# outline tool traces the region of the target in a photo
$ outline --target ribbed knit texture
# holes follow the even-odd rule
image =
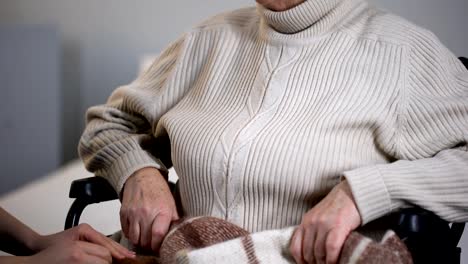
[[[183,211],[188,216],[208,215],[226,219],[250,231],[258,231],[300,224],[301,217],[345,177],[349,182],[364,224],[404,206],[415,204],[430,210],[451,221],[468,221],[468,72],[452,53],[443,46],[431,33],[395,16],[373,8],[363,0],[310,0],[285,12],[275,12],[259,7],[242,9],[219,15],[199,25],[171,45],[162,53],[149,70],[130,84],[117,89],[105,105],[90,108],[87,115],[88,123],[78,149],[88,169],[107,178],[119,192],[126,179],[138,169],[150,166],[163,170],[164,166],[156,157],[163,159],[154,138],[166,136],[170,140],[172,161],[179,178]]]

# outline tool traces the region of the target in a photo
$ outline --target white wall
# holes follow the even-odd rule
[[[154,0],[140,0],[136,1],[118,0],[2,0],[0,4],[0,24],[54,24],[58,26],[62,39],[63,60],[62,87],[62,150],[64,161],[76,157],[76,144],[83,127],[84,112],[89,106],[104,102],[113,89],[119,85],[128,83],[135,77],[140,56],[147,53],[157,53],[185,30],[198,21],[220,11],[253,4],[254,0],[170,0],[166,1]],[[373,0],[376,4],[403,16],[435,32],[446,45],[456,54],[468,56],[468,36],[466,28],[468,24],[468,0]],[[468,263],[466,256],[463,263]],[[466,237],[464,244],[468,245]],[[464,246],[467,252],[468,246]]]

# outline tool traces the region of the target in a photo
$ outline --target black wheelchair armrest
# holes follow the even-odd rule
[[[101,177],[95,176],[96,177],[91,177],[73,181],[70,188],[69,197],[74,198],[89,199],[94,201],[101,202],[111,200],[118,199],[118,196],[116,192],[107,180]]]
[[[413,263],[460,263],[460,259],[461,249],[457,246],[464,231],[465,223],[450,223],[442,219],[433,213],[423,209],[416,207],[402,210],[395,215],[396,219],[394,230],[397,234],[405,243],[412,255]]]
[[[459,59],[464,65],[468,70],[468,59],[464,57],[459,57]]]
[[[68,212],[65,223],[65,229],[68,229],[74,226],[78,225],[80,217],[84,209],[87,205],[107,201],[118,199],[118,194],[113,188],[107,180],[101,177],[95,176],[96,177],[91,177],[73,181],[70,188],[69,197],[75,199]]]

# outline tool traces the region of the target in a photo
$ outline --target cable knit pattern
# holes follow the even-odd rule
[[[105,105],[90,108],[87,115],[87,125],[79,147],[80,154],[88,169],[107,178],[119,192],[126,179],[136,170],[149,166],[165,170],[161,160],[170,156],[179,178],[183,211],[188,216],[213,216],[228,220],[252,232],[286,227],[300,223],[302,216],[345,177],[349,182],[364,224],[402,207],[414,204],[424,207],[451,221],[468,221],[468,72],[452,53],[443,46],[435,36],[405,20],[372,7],[365,0],[313,0],[283,12],[273,12],[260,6],[242,9],[218,15],[200,24],[171,45],[162,53],[149,70],[130,84],[117,89]],[[157,139],[170,139],[171,153],[161,153]]]

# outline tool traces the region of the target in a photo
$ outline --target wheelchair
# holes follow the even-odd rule
[[[440,218],[431,212],[417,207],[402,210],[390,216],[391,222],[391,227],[406,245],[411,253],[413,260],[415,264],[437,263],[460,264],[461,248],[457,246],[464,231],[465,223],[450,223]],[[78,225],[81,214],[87,205],[118,199],[118,195],[106,179],[98,176],[77,180],[72,183],[70,188],[69,197],[75,199],[68,212],[65,223],[65,229]],[[177,199],[178,188],[176,183],[169,182],[169,186],[176,199],[176,203],[180,203]],[[468,59],[461,57],[459,58],[468,70]]]

